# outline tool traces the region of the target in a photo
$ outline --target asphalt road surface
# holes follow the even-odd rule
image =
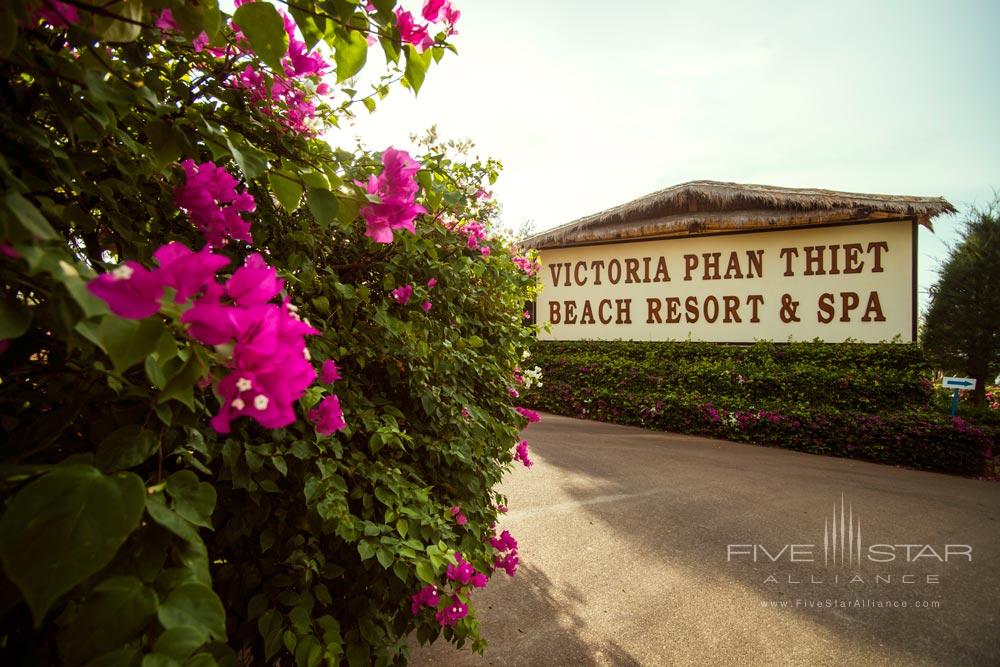
[[[486,589],[473,594],[484,635],[491,642],[484,657],[440,643],[413,652],[416,665],[1000,665],[1000,484],[860,462],[545,415],[525,431],[536,466],[516,469],[503,483],[512,508],[503,523],[519,541],[522,563],[514,579],[499,571]]]

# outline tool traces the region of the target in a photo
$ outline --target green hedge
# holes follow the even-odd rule
[[[918,345],[895,344],[760,343],[744,346],[691,342],[580,342],[536,342],[531,362],[543,368],[543,385],[529,390],[526,400],[533,407],[559,414],[846,457],[931,470],[974,475],[985,473],[997,444],[997,429],[991,425],[971,424],[960,418],[954,420],[936,408],[931,366]]]

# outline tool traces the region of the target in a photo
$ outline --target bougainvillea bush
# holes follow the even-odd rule
[[[410,635],[484,648],[475,617],[476,590],[517,570],[517,540],[494,527],[506,500],[492,490],[506,469],[527,457],[517,435],[532,413],[516,411],[521,357],[531,335],[521,311],[535,289],[533,259],[515,256],[490,227],[498,207],[487,192],[500,167],[428,142],[426,155],[336,147],[352,114],[371,112],[394,87],[418,91],[428,69],[448,53],[461,13],[447,1],[433,0],[406,9],[389,0],[237,1],[221,12],[214,0],[13,0],[0,6],[0,89],[3,153],[0,162],[0,413],[0,561],[0,660],[4,664],[151,665],[395,663],[405,661]]]
[[[530,388],[522,397],[528,405],[560,414],[831,455],[968,475],[980,475],[992,471],[994,453],[1000,451],[1000,431],[992,421],[950,417],[945,407],[939,407],[930,364],[919,345],[893,344],[758,343],[744,346],[694,342],[537,342],[528,363],[538,365],[545,377],[544,389]]]

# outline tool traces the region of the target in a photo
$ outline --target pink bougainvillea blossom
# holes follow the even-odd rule
[[[418,24],[411,13],[401,8],[396,8],[397,26],[401,39],[404,44],[410,44],[422,52],[433,45],[434,41],[429,34],[427,26]]]
[[[516,446],[513,460],[519,461],[527,468],[533,467],[533,462],[529,459],[528,452],[528,442],[525,440],[521,440]]]
[[[467,419],[471,417],[471,414],[467,408],[463,407],[462,409],[461,407],[460,413],[462,417]]]
[[[277,278],[277,270],[267,265],[261,254],[253,253],[248,257],[243,266],[236,270],[232,276],[226,283],[226,292],[236,305],[241,306],[261,305],[268,302],[280,293],[284,286],[284,280]]]
[[[151,271],[137,262],[129,260],[108,273],[102,274],[90,281],[87,286],[92,293],[106,302],[113,313],[125,319],[140,319],[151,316],[159,311],[163,290],[162,276],[156,271]]]
[[[360,213],[367,225],[366,235],[378,243],[392,243],[394,229],[403,229],[415,233],[414,221],[417,216],[425,212],[424,208],[414,202],[419,187],[416,181],[416,175],[421,166],[405,152],[390,147],[383,152],[382,157],[384,168],[379,176],[371,175],[366,183],[356,183],[369,194],[375,195],[380,199],[380,203],[370,203],[360,208]]]
[[[153,24],[163,32],[174,32],[178,31],[178,25],[177,25],[170,8],[165,8],[159,15]]]
[[[498,551],[503,552],[511,550],[515,550],[519,547],[516,540],[507,529],[501,532],[500,536],[490,538],[490,542]]]
[[[508,389],[508,393],[511,398],[517,398],[519,397],[519,393],[517,389],[512,387]]]
[[[331,384],[338,380],[342,379],[335,361],[331,359],[328,359],[323,362],[321,369],[321,381],[325,384]]]
[[[497,511],[504,514],[508,512],[508,509],[506,505],[498,505],[497,507]]]
[[[440,610],[435,614],[435,618],[442,627],[455,625],[460,619],[465,617],[468,613],[468,607],[456,596],[452,596],[451,601],[446,607]]]
[[[487,585],[489,580],[488,576],[483,573],[477,572],[472,576],[471,583],[475,588],[485,588]]]
[[[491,248],[488,246],[482,246],[480,249],[480,253],[485,257],[486,257],[490,256],[491,252]]]
[[[514,256],[512,260],[516,266],[529,276],[533,276],[540,269],[540,264],[536,261],[526,257],[520,256]]]
[[[431,277],[427,282],[427,288],[430,289],[434,288],[437,284],[438,282],[437,278],[436,278]]]
[[[526,419],[531,423],[536,423],[540,421],[540,417],[538,413],[532,410],[519,406],[514,408],[516,412]]]
[[[411,595],[411,613],[418,614],[422,607],[437,607],[440,597],[440,593],[436,586],[432,584],[428,584],[422,588],[415,594]]]
[[[421,305],[421,307],[424,311],[425,313],[430,311],[432,307],[432,303],[428,300],[425,300]]]
[[[237,180],[223,168],[209,162],[198,164],[189,159],[181,163],[186,175],[186,183],[175,190],[175,203],[188,214],[192,222],[205,237],[210,246],[224,245],[228,239],[241,240],[251,244],[250,222],[242,217],[243,213],[255,211],[256,206],[253,197],[245,191],[237,191]]]
[[[448,2],[448,0],[426,0],[422,9],[422,16],[428,21],[434,22],[438,20],[439,15],[444,7]]]
[[[396,288],[391,292],[392,298],[402,305],[406,305],[409,301],[413,293],[413,288],[412,284],[408,284]]]
[[[503,556],[498,556],[495,561],[495,567],[505,570],[508,575],[513,577],[515,575],[517,567],[519,563],[519,559],[516,549]]]
[[[227,257],[213,253],[210,247],[206,245],[200,252],[194,252],[181,242],[170,242],[157,249],[153,255],[160,267],[157,271],[162,284],[176,289],[175,302],[185,303],[210,285],[215,285],[215,274],[231,262]]]
[[[469,584],[476,573],[475,568],[467,561],[465,561],[461,552],[455,552],[456,564],[449,564],[446,569],[446,577],[450,580],[459,582],[461,584]]]
[[[207,33],[203,31],[192,41],[192,45],[195,51],[200,53],[208,47],[210,41],[209,37]]]
[[[449,511],[455,518],[455,520],[458,525],[466,525],[468,521],[464,514],[461,511],[460,507],[456,506],[452,506]]]
[[[77,8],[67,3],[56,0],[43,0],[40,6],[35,9],[35,17],[45,21],[54,27],[67,27],[70,25],[78,23],[80,19]]]
[[[339,402],[339,398],[335,395],[330,395],[325,397],[314,409],[309,412],[309,418],[316,426],[316,431],[322,435],[330,435],[335,432],[345,429],[346,425]]]
[[[4,242],[0,242],[0,255],[12,259],[19,259],[21,255],[13,246],[8,243]]]

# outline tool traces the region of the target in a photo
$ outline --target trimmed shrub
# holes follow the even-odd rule
[[[936,397],[929,364],[919,346],[895,344],[760,343],[742,346],[695,342],[541,342],[534,344],[530,364],[541,366],[544,384],[529,390],[524,399],[535,408],[565,415],[786,448],[813,453],[863,459],[896,465],[971,475],[982,474],[997,447],[997,430],[991,426],[971,424],[931,409]]]

